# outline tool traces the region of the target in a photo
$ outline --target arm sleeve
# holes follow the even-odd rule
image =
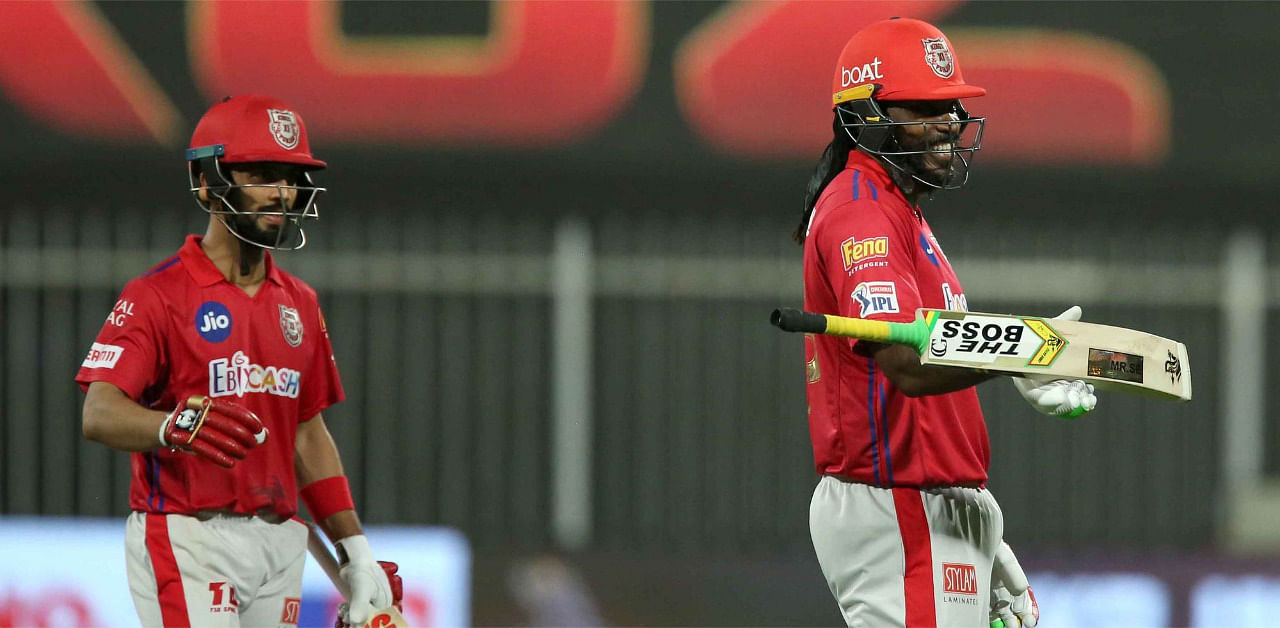
[[[889,215],[877,204],[866,201],[853,201],[833,212],[822,225],[816,244],[825,264],[827,279],[836,294],[840,316],[895,322],[914,321],[916,309],[922,306],[916,279],[914,261],[916,244],[909,233],[909,225]]]
[[[92,382],[101,381],[115,385],[136,401],[154,384],[165,368],[167,358],[161,342],[166,324],[164,305],[155,291],[136,278],[126,286],[112,308],[76,375],[75,380],[85,391]]]
[[[300,407],[302,411],[299,421],[308,421],[328,407],[345,399],[345,393],[342,386],[324,316],[317,303],[314,307],[314,317],[313,322],[319,330],[318,338],[304,382]]]

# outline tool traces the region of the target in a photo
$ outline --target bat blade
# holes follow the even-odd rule
[[[363,626],[363,628],[409,628],[409,625],[401,613],[394,607],[390,607],[376,612]]]
[[[1192,397],[1190,364],[1186,348],[1182,343],[1140,331],[1101,324],[1013,315],[922,309],[917,312],[922,317],[932,316],[927,350],[921,353],[921,363],[934,365],[973,368],[1053,379],[1082,379],[1101,389],[1141,394],[1167,399],[1186,401]]]

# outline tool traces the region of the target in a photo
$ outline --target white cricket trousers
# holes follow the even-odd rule
[[[1003,535],[1003,515],[993,496],[985,489],[950,487],[933,489],[881,488],[825,476],[818,483],[811,502],[810,519],[811,536],[822,571],[849,627],[861,628],[901,627],[910,628],[945,627],[988,628],[991,568]]]
[[[307,536],[305,524],[293,519],[276,525],[252,516],[217,516],[204,520],[189,516],[133,512],[126,524],[126,558],[129,586],[142,627],[179,626],[228,628],[245,627],[295,627],[298,621]]]

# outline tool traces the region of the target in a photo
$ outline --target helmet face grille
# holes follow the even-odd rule
[[[970,116],[957,100],[953,122],[921,121],[899,122],[890,118],[877,101],[870,97],[840,104],[836,108],[839,124],[859,149],[880,159],[900,172],[929,187],[937,189],[957,189],[967,184],[971,162],[975,154],[981,147],[986,118]],[[949,134],[941,135],[933,145],[903,146],[898,131],[906,127],[948,127]]]
[[[303,248],[306,243],[304,221],[319,219],[317,200],[320,195],[327,192],[326,188],[314,186],[308,172],[302,171],[299,184],[236,184],[225,173],[218,157],[210,155],[191,162],[189,170],[189,189],[199,206],[206,212],[217,217],[234,236],[245,243],[272,250],[294,250]],[[272,189],[276,191],[279,204],[274,210],[260,208],[249,213],[236,206],[245,191],[253,189]],[[257,220],[276,216],[280,218],[277,228],[264,230],[256,226]],[[201,200],[200,193],[202,189],[207,193],[208,202]],[[200,183],[200,173],[205,175],[205,186]],[[294,202],[287,201],[291,195]]]

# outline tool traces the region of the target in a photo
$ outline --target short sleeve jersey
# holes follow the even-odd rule
[[[894,387],[867,352],[857,351],[857,341],[822,335],[805,336],[808,413],[817,472],[878,486],[926,486],[986,482],[989,462],[989,436],[974,387],[952,393],[910,398]],[[805,309],[814,312],[893,322],[912,322],[917,308],[968,309],[961,285],[918,208],[909,203],[878,161],[855,149],[846,168],[829,183],[814,208],[804,246]]]
[[[328,334],[314,291],[300,280],[277,268],[266,254],[267,278],[253,297],[227,280],[202,250],[199,236],[191,235],[177,254],[126,284],[75,378],[82,388],[99,381],[112,384],[146,408],[168,411],[192,394],[227,399],[253,410],[269,430],[269,438],[229,470],[198,456],[164,448],[133,454],[130,505],[134,511],[189,514],[202,510],[227,509],[247,514],[267,510],[289,518],[297,512],[294,446],[297,427],[344,397]]]

